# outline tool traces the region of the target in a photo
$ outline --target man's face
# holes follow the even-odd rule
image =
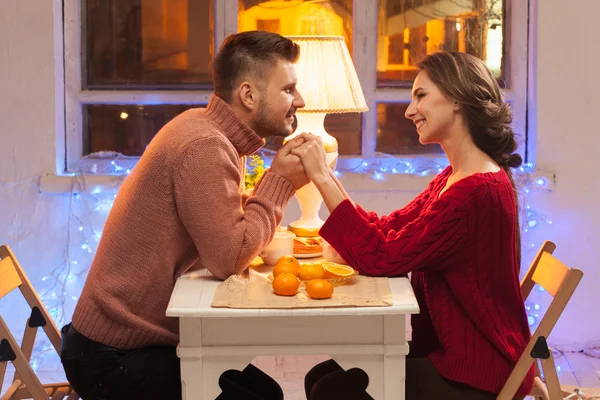
[[[305,107],[304,100],[296,88],[297,80],[293,63],[280,59],[278,59],[275,65],[268,70],[267,76],[264,77],[264,84],[261,88],[259,104],[250,122],[250,126],[254,129],[257,134],[262,137],[273,136],[286,137],[292,134],[293,130],[292,126],[294,122],[296,109]]]

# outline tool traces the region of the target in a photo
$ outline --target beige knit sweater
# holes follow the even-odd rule
[[[219,279],[242,272],[272,238],[294,189],[290,182],[269,170],[259,182],[250,197],[242,199],[245,155],[253,153],[265,142],[241,120],[227,104],[214,95],[205,109],[188,110],[169,122],[153,139],[135,168],[122,184],[107,220],[99,246],[73,317],[73,325],[81,333],[92,340],[121,349],[128,349],[156,345],[175,345],[179,342],[178,319],[165,317],[165,313],[176,279],[190,269],[206,268]]]

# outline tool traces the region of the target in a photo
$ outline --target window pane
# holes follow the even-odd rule
[[[349,51],[352,55],[352,29],[353,19],[352,0],[308,1],[301,0],[283,1],[240,0],[238,19],[238,27],[240,32],[258,29],[278,33],[282,35],[330,35],[343,36]],[[349,113],[347,114],[328,114],[325,119],[325,129],[338,140],[340,154],[353,155],[361,153],[362,129],[362,115],[358,113]],[[280,143],[275,139],[267,139],[267,148],[277,149]]]
[[[83,105],[84,126],[88,127],[84,134],[83,143],[84,155],[100,151],[115,151],[128,156],[141,156],[146,147],[154,136],[166,123],[185,110],[192,108],[204,107],[204,105],[103,105]]]
[[[338,143],[338,152],[342,155],[360,155],[362,152],[362,113],[341,113],[337,114],[327,114],[324,121],[324,128],[329,134],[337,139]]]
[[[505,79],[504,72],[507,60],[503,57],[505,24],[503,0],[379,0],[378,27],[377,87],[410,86],[417,73],[417,65],[426,55],[439,51],[456,51],[465,52],[482,58],[500,81]]]
[[[332,0],[316,1],[294,0],[290,1],[272,0],[240,0],[238,16],[238,27],[240,32],[254,30],[263,30],[278,33],[282,35],[327,35],[344,36],[350,54],[352,54],[352,33],[353,15],[352,8],[353,0]]]
[[[84,56],[83,87],[89,89],[145,89],[208,88],[212,87],[210,64],[214,51],[213,0],[87,0],[85,11],[84,43],[85,47]]]
[[[377,136],[376,151],[391,154],[416,155],[421,154],[439,154],[443,152],[440,146],[436,144],[432,144],[422,145],[419,141],[419,137],[413,122],[403,116],[408,108],[409,103],[377,103]]]

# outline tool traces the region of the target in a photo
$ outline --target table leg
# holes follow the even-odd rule
[[[180,343],[177,349],[177,354],[180,359],[181,367],[182,400],[202,400],[203,387],[204,387],[203,375],[204,364],[202,346],[202,336],[198,333],[202,331],[202,318],[180,318]],[[216,396],[209,399],[213,400]]]
[[[384,395],[381,399],[390,400],[405,400],[405,374],[406,368],[404,355],[384,355]]]
[[[203,381],[203,367],[202,348],[183,348],[179,347],[177,350],[181,363],[182,400],[201,400],[199,394],[203,393],[204,382]]]
[[[406,355],[409,353],[409,346],[406,340],[406,336],[405,327],[406,317],[402,315],[389,315],[384,317],[384,348],[383,361],[384,395],[381,399],[390,400],[405,400]]]

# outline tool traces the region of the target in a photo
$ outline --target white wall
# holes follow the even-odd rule
[[[569,7],[558,0],[543,0],[539,6],[538,51],[539,74],[536,79],[539,87],[537,153],[538,167],[556,173],[557,182],[553,193],[535,192],[533,205],[553,219],[554,225],[536,233],[540,239],[551,238],[559,244],[556,254],[568,264],[582,268],[586,275],[571,304],[551,337],[551,341],[571,349],[600,344],[600,319],[595,308],[600,301],[600,278],[598,273],[600,210],[597,200],[599,191],[593,162],[597,130],[594,118],[600,107],[600,83],[595,74],[596,65],[600,60],[600,45],[595,38],[595,17],[600,14],[600,4],[593,0],[582,0]],[[55,75],[62,72],[56,67],[54,49],[55,32],[52,1],[27,0],[11,1],[2,0],[0,18],[0,172],[0,243],[10,243],[34,283],[40,288],[44,285],[39,279],[63,261],[67,238],[69,196],[64,194],[40,194],[37,185],[40,175],[54,172],[57,136],[56,125],[60,125],[59,99],[62,95],[55,85]],[[424,187],[425,182],[408,178],[409,191],[390,191],[384,189],[398,187],[398,182],[383,182],[377,191],[351,193],[356,200],[369,208],[385,213],[402,206],[417,193],[411,188]],[[24,310],[3,299],[0,303],[0,312],[11,321]],[[294,202],[286,216],[284,224],[296,218],[298,211]],[[363,184],[355,180],[351,184],[355,189]],[[369,186],[380,185],[372,181]]]
[[[600,131],[598,121],[600,106],[600,79],[598,75],[598,65],[600,61],[600,44],[597,31],[597,18],[600,13],[600,3],[594,0],[580,0],[567,3],[559,0],[539,0],[538,19],[538,62],[537,155],[537,167],[556,173],[555,191],[547,194],[538,193],[534,200],[540,210],[553,218],[554,224],[547,231],[547,237],[555,241],[557,248],[555,254],[568,265],[582,269],[585,274],[581,283],[551,338],[558,346],[575,347],[585,344],[600,346],[600,313],[597,308],[600,303],[600,208],[600,180],[598,176],[598,163],[600,143]]]
[[[44,195],[39,193],[38,184],[40,176],[55,170],[56,124],[54,31],[52,1],[25,0],[21,1],[3,0],[0,4],[0,212],[0,243],[10,244],[33,282],[38,282],[44,274],[60,261],[66,242],[67,203],[68,195]],[[0,312],[9,322],[22,315],[25,309],[24,301],[5,299],[0,302]],[[25,321],[20,318],[18,328],[24,326]],[[11,299],[18,298],[13,293]]]

